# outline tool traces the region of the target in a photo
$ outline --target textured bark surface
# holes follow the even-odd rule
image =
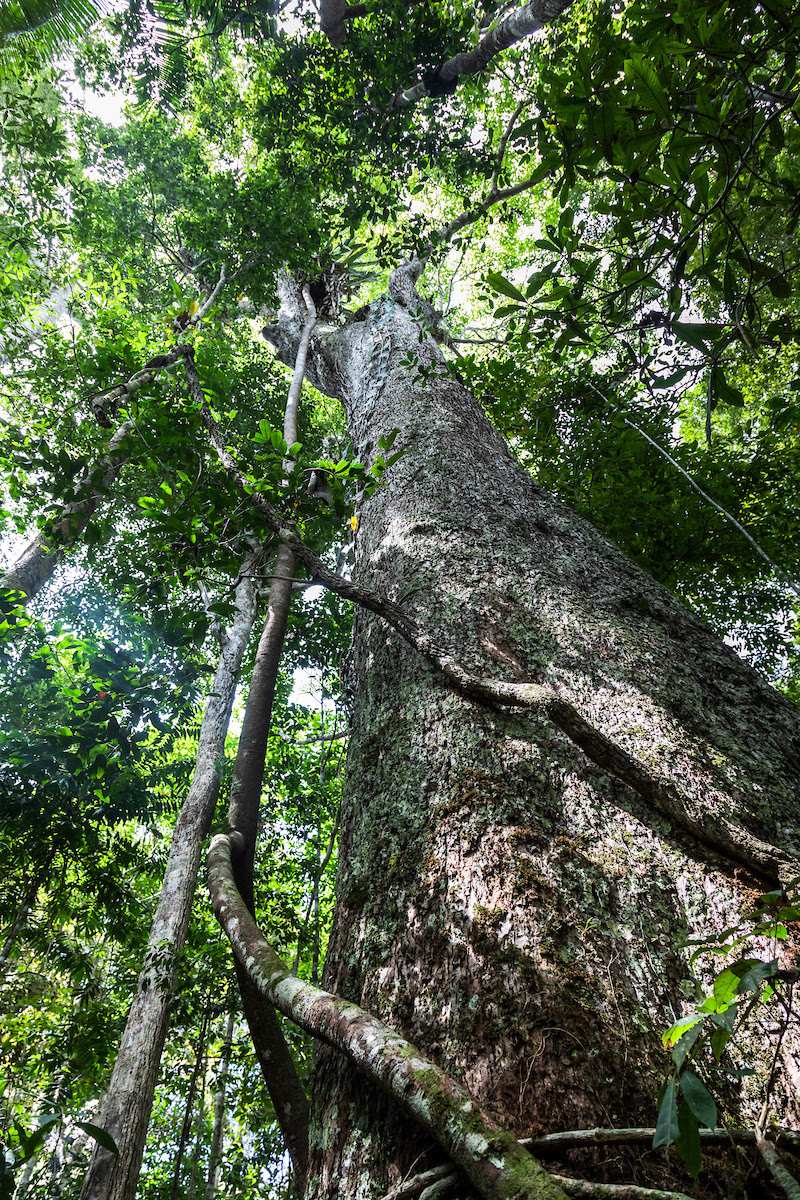
[[[353,640],[358,689],[349,755],[339,863],[338,899],[323,985],[378,1014],[451,1072],[510,1129],[523,1134],[600,1125],[652,1124],[667,1063],[657,1033],[684,1009],[679,983],[688,974],[680,940],[730,924],[761,886],[674,828],[628,787],[600,770],[561,732],[535,714],[490,711],[457,695],[379,619],[359,611]],[[448,374],[431,339],[420,340],[413,310],[423,308],[405,276],[394,274],[394,300],[373,305],[368,318],[312,342],[313,382],[344,402],[358,460],[370,463],[380,435],[399,428],[394,448],[406,451],[361,510],[357,538],[357,579],[406,606],[443,648],[483,675],[549,684],[600,730],[677,786],[696,817],[712,814],[796,854],[800,785],[800,718],[798,711],[600,533],[539,487],[519,466],[472,396]],[[389,1190],[425,1149],[412,1125],[326,1049],[317,1061],[310,1197],[367,1197]],[[788,1049],[775,1103],[782,1123],[796,1122],[797,1045]],[[289,314],[269,338],[287,358],[299,324]],[[756,1102],[731,1090],[728,1109],[741,1121]],[[434,368],[423,384],[418,367]]]
[[[253,563],[246,563],[235,593],[236,615],[226,637],[211,692],[204,713],[192,783],[175,824],[165,874],[134,999],[130,1009],[108,1089],[95,1122],[112,1135],[120,1152],[116,1156],[96,1145],[81,1193],[81,1200],[131,1200],[135,1193],[163,1045],[166,1034],[176,966],[185,942],[197,879],[203,840],[207,834],[219,793],[225,744],[238,674],[256,613],[255,593],[248,573]]]

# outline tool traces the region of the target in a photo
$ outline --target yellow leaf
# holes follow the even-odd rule
[[[351,528],[354,532],[357,527],[359,519],[357,513],[351,516],[350,521]]]

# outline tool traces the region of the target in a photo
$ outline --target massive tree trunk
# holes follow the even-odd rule
[[[409,271],[394,273],[389,297],[372,306],[366,319],[313,339],[308,377],[344,403],[357,459],[372,462],[380,435],[399,429],[394,448],[405,452],[359,512],[356,579],[399,603],[428,629],[436,645],[481,676],[546,684],[678,795],[689,818],[678,828],[627,784],[596,763],[546,717],[521,708],[498,711],[465,698],[376,615],[358,611],[353,641],[357,691],[347,769],[335,913],[323,985],[379,1015],[450,1071],[505,1125],[520,1135],[593,1126],[654,1124],[657,1091],[669,1064],[657,1034],[683,1009],[684,939],[731,923],[770,875],[770,868],[749,871],[725,847],[754,836],[796,857],[800,783],[800,715],[698,619],[587,522],[536,485],[514,458],[471,394],[452,377],[420,321],[423,308]],[[437,1162],[411,1123],[328,1049],[317,1057],[308,1197],[361,1197],[380,1195],[409,1172]],[[797,1041],[783,1050],[787,1069],[773,1100],[780,1122],[796,1122]],[[283,359],[291,362],[301,323],[300,304],[265,333]],[[726,1097],[734,1119],[753,1121],[763,1073]],[[626,1169],[583,1158],[594,1177]]]

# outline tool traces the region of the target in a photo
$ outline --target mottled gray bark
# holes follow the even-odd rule
[[[109,440],[106,452],[96,465],[76,486],[77,499],[64,506],[60,516],[39,533],[0,577],[0,587],[22,592],[27,600],[35,596],[49,580],[68,549],[77,541],[100,503],[107,495],[112,484],[128,459],[128,454],[119,452],[125,441],[135,434],[135,428],[132,422],[123,422]]]
[[[222,774],[225,743],[239,670],[256,614],[256,600],[251,575],[256,556],[250,556],[245,562],[235,592],[236,613],[229,631],[224,635],[219,664],[204,713],[192,783],[175,824],[163,882],[136,991],[119,1048],[111,1080],[96,1122],[112,1135],[120,1151],[116,1156],[98,1146],[94,1149],[80,1200],[132,1200],[135,1192],[166,1031],[177,963],[185,942],[196,884],[203,840],[207,834],[217,800]]]
[[[389,299],[373,305],[366,320],[314,338],[309,355],[310,380],[344,403],[357,459],[372,462],[380,435],[399,428],[394,448],[406,451],[360,511],[355,580],[393,600],[448,658],[484,680],[502,680],[510,698],[538,688],[558,702],[502,710],[489,703],[491,687],[464,694],[375,615],[357,611],[353,647],[358,686],[346,780],[335,915],[323,984],[390,1023],[455,1076],[507,1127],[520,1133],[654,1122],[657,1088],[667,1068],[657,1032],[684,1006],[679,984],[688,971],[681,940],[729,924],[769,872],[769,853],[737,856],[731,845],[766,846],[797,862],[800,779],[800,717],[795,707],[772,689],[707,627],[588,523],[541,489],[519,466],[470,393],[451,377],[435,344],[422,332],[412,271],[394,274]],[[427,1164],[417,1130],[332,1050],[319,1054],[315,1081],[309,1197],[369,1198]],[[683,805],[685,821],[659,811],[641,778],[601,763],[604,744],[576,732],[562,712],[573,713]],[[779,1082],[774,1102],[781,1124],[796,1124],[797,1042],[785,1051],[789,1079]],[[740,1125],[753,1113],[761,1080],[757,1076],[726,1096],[729,1113]],[[291,305],[267,335],[283,357],[291,359],[300,322]],[[402,365],[412,354],[429,377]]]

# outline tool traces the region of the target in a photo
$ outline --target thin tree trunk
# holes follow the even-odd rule
[[[256,602],[251,573],[260,555],[255,553],[247,556],[235,592],[236,617],[224,638],[219,664],[203,716],[193,781],[175,824],[165,875],[136,992],[121,1041],[111,1080],[96,1121],[114,1138],[120,1153],[116,1156],[98,1146],[94,1149],[81,1194],[81,1200],[132,1200],[135,1193],[161,1055],[166,1034],[176,966],[186,938],[202,848],[216,806],[222,774],[225,743],[238,676],[255,617]]]
[[[205,1042],[210,1015],[211,999],[209,994],[206,999],[195,1061],[187,1096],[183,1121],[174,1165],[171,1192],[171,1200],[178,1200],[180,1189],[180,1180],[181,1168],[186,1145],[190,1134],[192,1113],[197,1089],[197,1082],[204,1063],[205,1047]]]
[[[205,1104],[205,1092],[207,1065],[207,1055],[204,1060],[195,1123],[194,1149],[189,1184],[187,1194],[188,1200],[195,1200],[197,1193],[200,1176],[200,1159],[202,1144],[203,1124]]]
[[[217,1087],[214,1098],[214,1111],[212,1137],[210,1147],[208,1176],[203,1200],[214,1200],[218,1185],[222,1153],[225,1121],[227,1080],[230,1062],[234,1028],[234,1013],[228,1015],[227,1027],[220,1058],[217,1079]]]
[[[64,506],[59,517],[35,537],[27,547],[0,577],[0,587],[22,592],[27,601],[37,594],[49,580],[68,549],[76,542],[130,456],[117,452],[125,440],[135,433],[133,422],[123,422],[109,440],[107,451],[92,470],[85,475],[76,488],[79,499]]]
[[[295,560],[291,550],[282,544],[277,552],[267,614],[255,660],[232,778],[228,823],[236,853],[234,870],[237,886],[251,914],[256,915],[253,871],[261,796],[274,693],[290,607]],[[244,1010],[255,1051],[284,1139],[300,1194],[304,1193],[307,1169],[308,1141],[308,1103],[275,1010],[264,1002],[238,960],[235,965]],[[316,319],[315,309],[307,287],[304,293],[306,311],[303,332],[300,339],[284,417],[284,439],[289,447],[297,441],[297,415],[309,341]],[[187,371],[192,379],[193,364],[187,363]]]

